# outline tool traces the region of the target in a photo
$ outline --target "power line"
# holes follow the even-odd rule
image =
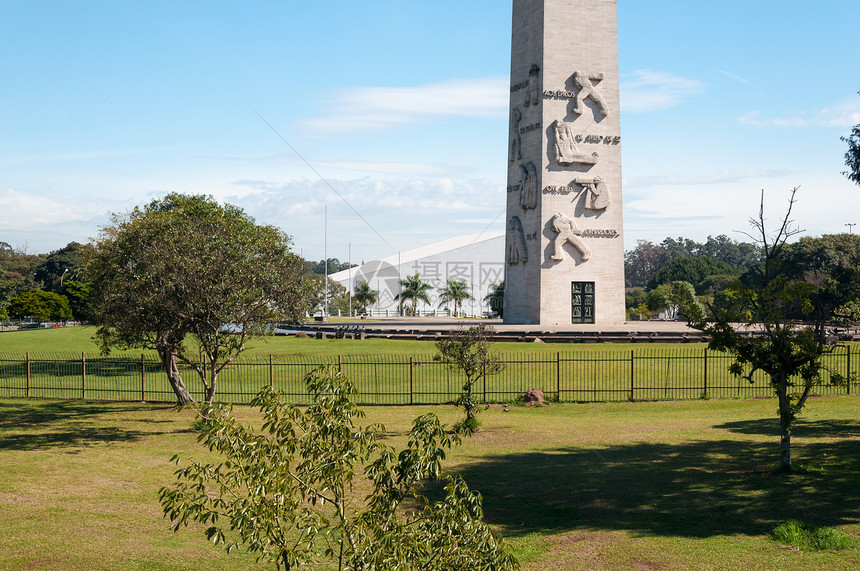
[[[301,153],[286,140],[260,113],[254,110],[255,114],[295,153],[319,178],[322,182],[332,190],[359,218],[391,249],[394,249],[392,245],[357,211],[337,190],[312,164],[303,157]]]

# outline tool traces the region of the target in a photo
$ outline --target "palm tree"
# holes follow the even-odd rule
[[[366,313],[368,305],[371,305],[376,302],[379,291],[373,290],[368,282],[365,280],[356,285],[353,297],[359,309],[361,309],[362,313]]]
[[[499,317],[503,317],[504,299],[505,284],[503,280],[500,283],[491,285],[488,293],[483,300],[489,304],[491,312]]]
[[[408,276],[404,279],[400,279],[401,291],[395,298],[400,300],[400,313],[403,314],[404,301],[411,300],[411,314],[415,316],[418,301],[422,301],[429,304],[430,302],[427,291],[433,288],[431,285],[421,281],[420,275],[417,273],[412,276]]]
[[[459,308],[464,300],[470,300],[475,298],[469,292],[467,282],[463,280],[448,279],[445,288],[440,291],[440,305],[453,302],[454,306],[454,316],[459,316]]]

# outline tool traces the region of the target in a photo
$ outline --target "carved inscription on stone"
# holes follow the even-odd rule
[[[520,128],[520,133],[525,134],[531,132],[540,130],[543,125],[539,122],[530,124]]]
[[[537,207],[539,197],[538,178],[536,166],[531,162],[524,165],[520,165],[521,170],[520,189],[520,197],[519,204],[524,209],[532,209]]]
[[[582,232],[577,227],[573,220],[561,213],[556,213],[549,222],[551,229],[558,234],[553,241],[553,252],[550,256],[550,260],[555,261],[559,261],[563,260],[564,256],[563,246],[568,242],[581,253],[581,261],[585,262],[590,259],[592,252],[588,245],[581,238]]]
[[[544,187],[542,192],[545,194],[557,195],[568,194],[572,192],[579,192],[578,188],[571,186],[563,186],[549,185]]]
[[[606,104],[599,92],[596,84],[604,79],[603,74],[585,74],[578,71],[573,74],[572,81],[576,91],[566,90],[544,90],[543,97],[551,99],[566,99],[574,101],[574,105],[573,112],[578,115],[582,115],[586,99],[591,99],[597,107],[601,114],[605,117],[609,114]]]
[[[507,253],[507,260],[509,264],[514,265],[521,263],[526,263],[528,260],[528,252],[525,235],[523,229],[522,224],[518,216],[513,216],[510,220],[508,226]]]
[[[527,80],[526,81],[522,81],[518,83],[511,86],[510,91],[512,93],[528,87],[529,83]]]
[[[587,237],[598,237],[615,238],[621,235],[619,233],[616,229],[587,229],[582,231],[582,236]]]
[[[580,152],[576,144],[575,135],[572,131],[570,124],[563,121],[555,120],[551,126],[555,140],[553,148],[554,150],[554,157],[557,163],[562,166],[567,166],[577,164],[588,164],[592,165],[597,163],[599,159],[598,153],[594,152],[590,155]]]
[[[589,135],[577,134],[575,138],[576,143],[597,144],[602,143],[606,145],[619,145],[621,141],[621,136],[613,136]]]

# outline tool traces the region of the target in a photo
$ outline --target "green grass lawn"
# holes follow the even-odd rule
[[[860,530],[860,399],[852,397],[813,398],[794,431],[794,459],[801,472],[788,476],[778,476],[775,404],[772,399],[599,404],[493,408],[482,412],[483,429],[448,456],[447,469],[461,473],[473,488],[482,491],[487,518],[508,540],[528,570],[563,569],[855,569],[860,563],[860,548],[806,554],[780,546],[766,535],[779,524],[790,519],[837,528],[857,539]],[[174,534],[161,516],[156,489],[172,481],[171,455],[207,457],[189,430],[194,412],[134,403],[92,403],[81,401],[0,400],[0,569],[251,569],[254,560],[240,553],[228,554],[207,544],[199,527]],[[417,407],[367,407],[367,422],[384,422],[390,442],[400,441],[412,418],[431,410],[450,423],[459,419],[459,411],[449,406]],[[249,422],[257,422],[256,411],[237,406],[236,415]]]
[[[496,343],[492,345],[508,364],[502,372],[476,387],[480,399],[490,402],[512,401],[530,389],[541,389],[548,398],[567,402],[586,401],[667,400],[709,398],[746,398],[773,394],[762,372],[757,374],[754,386],[728,373],[729,358],[711,351],[705,364],[705,344],[598,344]],[[462,377],[432,358],[438,353],[433,342],[374,339],[361,340],[300,338],[281,336],[254,342],[250,350],[220,375],[217,399],[248,403],[263,385],[270,384],[295,396],[296,402],[305,402],[303,375],[321,362],[338,363],[356,383],[363,402],[393,404],[453,402],[463,383]],[[140,351],[114,352],[110,359],[102,359],[92,339],[95,329],[90,327],[0,333],[0,398],[21,396],[123,400],[171,401],[174,397],[155,354],[148,351],[142,368]],[[845,347],[826,358],[831,367],[846,374],[849,363],[854,374],[860,376],[860,355],[847,360]],[[190,368],[182,374],[190,390],[200,399],[202,386]],[[824,385],[815,389],[817,395],[844,394],[846,388]],[[28,386],[24,354],[30,353],[30,381]],[[856,381],[852,392],[860,391]]]
[[[328,356],[347,355],[383,355],[426,356],[436,353],[435,344],[431,341],[421,341],[374,339],[357,340],[347,339],[336,339],[318,340],[314,338],[299,338],[292,336],[278,336],[250,342],[247,355],[284,355]],[[33,329],[0,333],[0,353],[77,354],[84,352],[95,357],[99,351],[92,338],[97,328],[90,326],[75,327],[50,329]],[[530,354],[554,354],[560,351],[617,351],[628,352],[633,348],[655,347],[659,349],[688,348],[692,346],[704,348],[704,344],[645,344],[635,345],[619,343],[594,344],[590,343],[539,343],[499,342],[492,345],[500,352],[510,352]],[[139,355],[140,350],[131,350],[128,354]],[[115,354],[127,354],[122,351]]]

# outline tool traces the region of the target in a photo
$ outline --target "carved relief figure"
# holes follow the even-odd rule
[[[595,152],[590,155],[580,153],[575,142],[575,136],[569,124],[563,121],[556,120],[552,123],[551,127],[555,138],[554,151],[556,162],[562,166],[566,166],[576,164],[596,164],[599,159],[599,155]]]
[[[603,80],[603,74],[589,75],[587,76],[578,71],[573,74],[573,80],[574,86],[578,89],[578,93],[574,103],[573,113],[582,115],[585,100],[589,98],[596,104],[603,115],[607,117],[608,113],[606,105],[602,97],[597,91],[593,82]]]
[[[520,109],[516,107],[512,109],[511,116],[511,128],[510,151],[510,155],[509,159],[511,162],[522,159],[521,144],[520,124],[522,117]]]
[[[538,105],[541,96],[540,83],[540,67],[533,63],[529,72],[529,76],[528,87],[526,91],[526,99],[524,104],[527,108],[531,105]]]
[[[597,176],[592,179],[584,178],[575,178],[572,183],[582,186],[586,194],[584,208],[591,210],[605,210],[610,205],[610,196],[608,187],[601,177]]]
[[[526,240],[521,221],[518,216],[513,216],[510,221],[508,227],[507,252],[507,260],[509,264],[514,265],[520,262],[526,263],[528,259],[528,253]]]
[[[581,254],[581,260],[585,262],[590,259],[592,252],[586,243],[580,237],[582,233],[571,219],[560,213],[556,213],[549,223],[553,230],[558,233],[553,244],[553,253],[550,257],[550,260],[557,261],[562,261],[564,256],[563,247],[568,242],[574,246]]]
[[[521,165],[520,205],[524,210],[537,207],[539,197],[538,178],[536,166],[531,162],[526,165]]]

